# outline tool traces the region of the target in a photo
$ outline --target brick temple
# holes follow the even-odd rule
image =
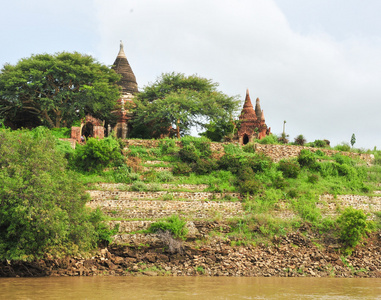
[[[270,134],[272,129],[266,125],[265,121],[264,112],[261,108],[259,98],[256,99],[255,110],[251,101],[248,88],[246,94],[245,101],[239,119],[240,123],[237,135],[238,135],[239,142],[242,146],[256,139],[261,139]]]

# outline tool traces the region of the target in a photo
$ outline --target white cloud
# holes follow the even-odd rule
[[[141,87],[156,78],[161,72],[176,71],[204,76],[220,83],[221,90],[229,94],[240,94],[243,99],[246,88],[250,89],[252,98],[260,97],[268,124],[276,134],[281,132],[283,120],[287,119],[287,130],[292,138],[301,132],[310,140],[328,138],[335,144],[349,139],[353,131],[357,137],[357,145],[365,147],[381,146],[381,138],[377,136],[381,123],[377,116],[380,105],[381,87],[378,83],[381,74],[380,43],[364,36],[358,37],[353,35],[346,39],[337,40],[327,32],[299,33],[292,30],[287,19],[275,2],[267,0],[213,1],[136,0],[127,2],[122,0],[106,1],[97,0],[96,4],[99,18],[101,61],[112,64],[118,50],[118,41],[123,38],[127,55]]]

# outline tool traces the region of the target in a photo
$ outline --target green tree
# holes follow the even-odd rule
[[[115,108],[120,92],[117,82],[121,77],[112,70],[96,61],[93,57],[75,52],[73,53],[62,52],[54,55],[46,54],[33,55],[28,58],[23,58],[15,65],[5,64],[0,73],[0,119],[4,118],[6,124],[13,128],[26,127],[35,127],[41,125],[58,128],[65,126],[70,127],[72,123],[89,113],[98,118],[112,123],[115,117],[112,113]]]
[[[352,148],[356,142],[356,138],[354,132],[351,137],[351,142],[350,140],[351,143]]]
[[[227,120],[222,119],[215,121],[211,121],[210,123],[205,125],[206,131],[200,134],[202,136],[209,138],[211,141],[220,142],[225,138],[232,139],[234,134],[234,132],[236,129],[236,125],[234,121],[235,120]]]
[[[74,174],[66,170],[66,161],[60,153],[56,151],[56,139],[44,131],[39,127],[31,133],[26,131],[18,131],[0,130],[0,259],[19,260],[30,260],[42,257],[45,253],[58,254],[72,253],[78,250],[86,251],[95,247],[99,237],[95,227],[99,227],[99,218],[95,219],[85,206],[87,199],[84,189],[76,180]]]
[[[165,73],[158,78],[155,83],[145,87],[143,91],[136,96],[135,103],[133,125],[134,129],[132,134],[137,137],[158,137],[163,134],[168,134],[171,127],[175,127],[176,131],[177,137],[189,131],[192,126],[198,126],[205,127],[210,121],[217,123],[221,120],[230,120],[238,107],[239,101],[234,97],[230,97],[217,90],[218,84],[204,78],[193,75],[189,76],[179,73]]]

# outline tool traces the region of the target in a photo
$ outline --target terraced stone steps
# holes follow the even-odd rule
[[[200,185],[178,184],[161,184],[159,189],[167,189],[167,190],[155,192],[141,192],[127,191],[132,185],[120,184],[98,184],[94,186],[95,190],[88,190],[91,200],[87,205],[92,208],[99,208],[107,215],[113,219],[109,222],[110,226],[119,224],[119,234],[131,233],[148,228],[151,223],[157,220],[174,215],[178,215],[183,219],[188,221],[187,225],[189,232],[194,226],[194,222],[198,220],[202,221],[219,219],[226,220],[236,216],[242,216],[244,212],[241,201],[231,201],[242,196],[238,193],[222,193],[204,192],[209,186],[204,184]],[[177,189],[182,189],[191,190],[190,192],[178,191],[172,191]],[[129,236],[123,239],[129,239]]]
[[[172,192],[168,191],[148,192],[119,191],[102,191],[92,190],[88,192],[92,200],[90,202],[90,206],[93,206],[93,203],[100,202],[107,200],[176,200],[186,200],[190,201],[211,200],[220,200],[236,198],[240,198],[242,196],[238,193],[224,193],[202,192]]]
[[[228,202],[206,201],[142,201],[104,200],[102,201],[93,201],[89,206],[93,208],[100,207],[102,211],[111,217],[127,219],[158,219],[170,216],[175,214],[186,218],[187,219],[209,219],[217,217],[226,218],[230,218],[236,216],[241,216],[244,214],[241,202]]]

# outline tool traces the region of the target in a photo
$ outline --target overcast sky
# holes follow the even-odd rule
[[[135,74],[140,88],[152,82],[163,72],[181,72],[188,75],[197,74],[219,83],[220,90],[229,95],[239,95],[243,102],[248,87],[253,103],[258,96],[265,114],[267,124],[275,134],[281,134],[284,120],[291,141],[299,134],[303,134],[307,140],[328,139],[333,146],[343,142],[349,143],[353,132],[356,136],[356,147],[381,149],[381,33],[381,0],[162,0],[13,0],[0,3],[0,65],[7,63],[14,64],[21,58],[40,53],[53,53],[63,51],[75,51],[92,55],[99,61],[107,65],[112,65],[119,50],[119,41],[123,40],[126,55]]]

